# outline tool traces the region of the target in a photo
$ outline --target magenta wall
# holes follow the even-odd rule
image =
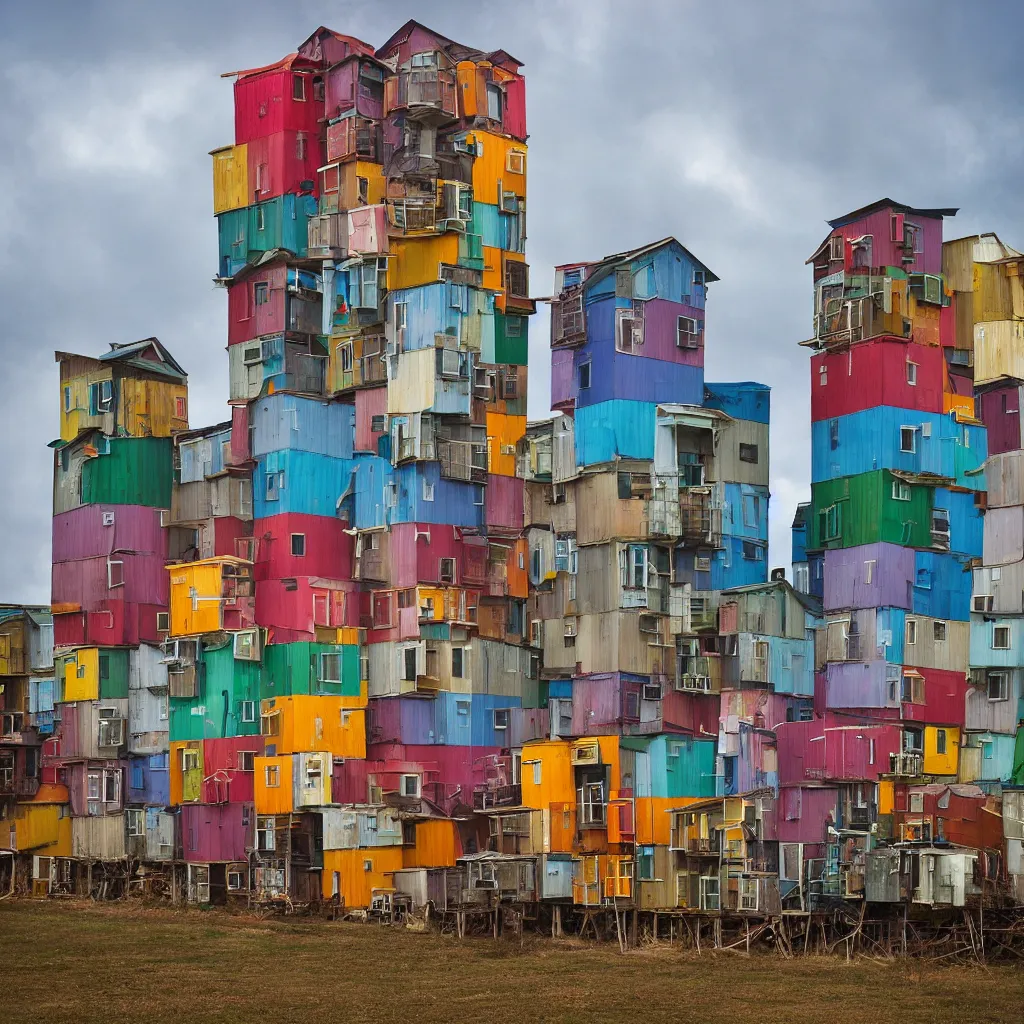
[[[56,647],[79,646],[136,646],[141,642],[161,643],[164,635],[157,631],[157,613],[166,610],[166,605],[137,604],[114,599],[101,602],[95,611],[78,611],[54,615],[54,642]]]
[[[181,808],[181,837],[185,862],[198,863],[213,863],[246,860],[253,843],[255,813],[251,804],[184,804]]]
[[[166,561],[167,549],[167,531],[160,526],[160,510],[143,506],[90,504],[84,505],[54,517],[52,531],[53,544],[52,561],[58,562],[104,556],[116,551],[127,551],[142,554],[156,554]],[[113,515],[113,525],[103,525],[105,515]]]
[[[518,478],[494,474],[489,474],[486,488],[485,511],[488,528],[502,528],[521,532],[524,525],[524,480]]]
[[[257,541],[256,563],[254,571],[256,581],[303,576],[316,576],[334,580],[352,580],[353,538],[345,532],[343,521],[337,518],[295,513],[286,513],[253,521],[253,535]],[[297,556],[292,554],[292,534],[302,534],[305,538],[305,555]]]
[[[385,415],[387,407],[387,387],[383,386],[358,390],[355,395],[355,413],[356,417],[355,434],[355,450],[378,454],[378,441],[385,431],[372,432],[372,417]]]
[[[268,642],[276,643],[315,639],[315,627],[313,617],[314,590],[320,589],[313,586],[316,578],[296,577],[296,589],[288,590],[280,579],[265,580],[256,584],[256,624],[275,630]],[[341,581],[341,588],[330,591],[331,613],[331,627],[358,626],[358,602],[351,596],[357,585],[350,581]],[[289,640],[284,640],[276,630],[289,631]]]
[[[166,558],[159,554],[142,555],[117,552],[116,559],[123,562],[124,585],[112,588],[108,587],[108,569],[106,556],[53,563],[51,600],[56,604],[65,603],[80,605],[85,611],[98,611],[104,602],[112,599],[138,604],[152,604],[166,606],[168,601],[169,578],[165,568]]]
[[[977,413],[988,429],[988,450],[990,455],[1023,448],[1020,408],[1020,388],[1015,385],[1006,385],[987,391],[976,399]]]
[[[826,840],[828,824],[837,821],[838,790],[831,787],[794,786],[781,788],[773,810],[774,825],[772,838],[782,842],[815,843]]]
[[[700,348],[680,348],[677,344],[677,321],[680,316],[690,317],[701,322],[705,320],[705,310],[664,299],[652,299],[644,302],[644,343],[640,354],[646,357],[668,361],[683,365],[704,366],[704,344],[702,335]]]

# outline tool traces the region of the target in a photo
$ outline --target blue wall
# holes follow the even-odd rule
[[[284,248],[300,256],[305,256],[308,239],[308,219],[317,214],[317,200],[312,196],[299,196],[288,194],[261,203],[218,215],[219,259],[218,272],[221,277],[232,277],[259,254],[277,248]],[[263,229],[259,229],[259,218],[262,213]]]
[[[253,480],[254,498],[253,503],[254,517],[258,519],[286,513],[299,513],[333,517],[337,515],[337,501],[350,486],[355,461],[300,451],[284,450],[271,452],[259,458]],[[267,500],[268,476],[284,472],[284,486],[277,489],[277,499]]]
[[[170,801],[169,772],[168,768],[169,754],[164,753],[146,757],[131,757],[128,772],[128,803],[138,804],[142,803],[163,807],[168,806]]]
[[[722,524],[723,535],[767,542],[768,534],[768,522],[769,488],[755,485],[726,483],[724,487],[726,508],[723,509]]]
[[[815,422],[812,426],[812,483],[865,473],[881,468],[933,474],[953,479],[958,486],[979,490],[985,486],[983,473],[966,474],[978,468],[987,458],[987,432],[984,427],[959,424],[951,415],[881,406],[851,414]],[[916,427],[913,452],[901,452],[901,430],[903,426]],[[931,436],[925,437],[921,425],[930,426]]]
[[[252,402],[250,406],[250,422],[252,445],[252,456],[257,458],[272,451],[297,450],[344,459],[351,459],[353,455],[355,424],[355,406],[281,393],[277,393]]]
[[[738,382],[734,383],[705,383],[704,407],[722,411],[737,419],[749,420],[763,424],[770,423],[770,387],[754,382]]]
[[[972,574],[966,567],[968,559],[954,554],[919,550],[915,552],[915,579],[911,595],[911,606],[914,613],[942,619],[969,621],[972,587]]]
[[[612,461],[616,457],[653,460],[654,454],[655,424],[655,403],[614,400],[578,409],[575,414],[575,448],[577,465],[583,467]]]

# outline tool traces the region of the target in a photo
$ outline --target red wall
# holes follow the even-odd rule
[[[892,339],[878,339],[854,345],[846,351],[814,355],[811,360],[811,408],[812,422],[850,414],[883,405],[939,413],[943,411],[944,356],[941,347],[927,347]],[[912,386],[906,381],[906,364],[908,360],[917,364],[917,384]],[[821,369],[827,367],[825,384],[821,384]]]
[[[967,681],[963,672],[915,668],[925,679],[924,689],[925,705],[903,704],[903,717],[907,720],[929,724],[956,726],[962,728],[965,724]]]
[[[306,138],[305,159],[299,159],[297,152],[297,131],[286,130],[248,142],[247,155],[249,185],[253,202],[263,202],[287,193],[299,193],[301,182],[313,182],[311,194],[317,195],[318,181],[317,169],[324,164],[324,155],[318,135],[311,135]],[[259,172],[260,189],[257,195],[257,176]]]
[[[1020,390],[1017,384],[1009,384],[985,392],[977,397],[976,402],[977,413],[988,429],[988,451],[990,455],[1020,449],[1022,445],[1020,411]]]
[[[54,646],[136,646],[142,642],[160,644],[165,636],[156,629],[158,611],[167,611],[166,606],[133,604],[118,600],[107,600],[92,612],[79,611],[54,615]]]
[[[296,589],[288,590],[280,579],[269,579],[256,583],[256,624],[273,630],[268,642],[281,643],[316,639],[313,615],[314,591],[323,592],[326,588],[315,584],[329,582],[316,577],[296,577]],[[358,626],[358,602],[353,595],[357,585],[349,581],[330,581],[335,589],[330,590],[331,616],[331,627]]]
[[[345,533],[342,521],[336,518],[294,513],[253,520],[253,535],[257,541],[255,576],[256,581],[303,576],[316,576],[336,580],[352,580],[353,538]],[[291,555],[291,537],[292,533],[305,535],[305,556]]]
[[[293,99],[293,84],[294,70],[285,68],[239,78],[234,86],[235,115],[235,143],[241,144],[287,130],[306,132],[312,142],[320,132],[319,120],[324,116],[324,102],[314,100],[313,76],[307,72],[302,76],[305,80],[305,101]],[[297,62],[300,68],[307,62]]]
[[[400,588],[412,587],[418,584],[439,584],[440,559],[450,557],[456,559],[456,576],[454,586],[461,587],[482,585],[486,570],[487,546],[475,537],[466,537],[462,529],[449,525],[404,523],[393,525],[390,530],[389,551],[393,586]],[[425,538],[424,533],[429,533],[429,541]]]
[[[202,800],[206,803],[232,803],[251,802],[254,798],[254,772],[239,770],[239,751],[253,751],[258,756],[262,756],[264,749],[263,736],[248,736],[243,737],[205,740],[203,744],[203,768],[205,777],[202,784]]]

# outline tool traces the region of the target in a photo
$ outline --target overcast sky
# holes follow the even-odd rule
[[[707,380],[755,379],[772,386],[771,565],[789,565],[789,528],[795,504],[809,495],[808,355],[795,344],[810,333],[811,286],[805,260],[827,232],[824,221],[886,195],[908,204],[961,207],[947,238],[992,229],[1011,245],[1022,248],[1020,56],[1024,42],[1024,11],[1018,2],[837,3],[748,0],[611,3],[606,0],[267,2],[260,1],[77,2],[0,5],[0,76],[0,338],[6,358],[6,401],[0,406],[6,499],[0,505],[0,601],[48,602],[52,462],[46,443],[57,435],[59,392],[54,349],[99,355],[111,343],[158,335],[190,373],[191,424],[215,423],[227,415],[226,295],[211,284],[217,258],[208,151],[233,141],[232,88],[221,72],[266,64],[284,55],[322,23],[378,46],[410,17],[481,50],[503,47],[525,63],[530,139],[528,253],[534,294],[548,294],[553,264],[591,259],[674,234],[722,279],[708,291]],[[537,418],[548,410],[546,314],[532,324],[530,413]]]

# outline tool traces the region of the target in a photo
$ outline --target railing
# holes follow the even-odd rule
[[[890,755],[891,774],[898,776],[911,777],[921,776],[923,769],[923,755],[919,753],[900,752]]]
[[[12,795],[18,797],[30,797],[35,795],[40,785],[39,779],[13,776],[13,773],[4,772],[0,774],[0,795]]]
[[[491,808],[518,806],[522,803],[522,795],[521,784],[508,784],[496,786],[482,786],[474,790],[473,797],[474,810],[481,811]]]

